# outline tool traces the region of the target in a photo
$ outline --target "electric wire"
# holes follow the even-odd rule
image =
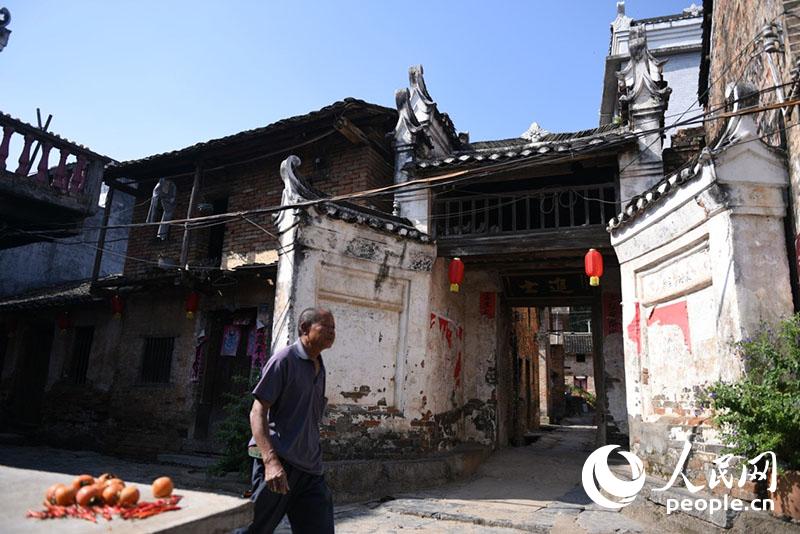
[[[481,168],[479,172],[467,177],[457,178],[463,174],[467,174],[467,170],[436,177],[442,180],[432,180],[428,178],[376,189],[336,196],[330,198],[298,203],[294,205],[278,206],[248,210],[218,215],[150,223],[134,223],[118,225],[108,225],[96,227],[84,227],[83,230],[94,229],[105,229],[110,230],[167,224],[173,225],[186,224],[189,228],[194,230],[224,224],[237,216],[258,227],[272,237],[277,238],[272,233],[248,219],[245,215],[272,213],[284,209],[288,209],[313,205],[323,202],[334,202],[338,200],[359,199],[390,194],[394,194],[396,190],[406,193],[421,190],[428,190],[461,182],[468,178],[474,179],[484,177],[488,174],[495,174],[500,167],[504,171],[515,168],[502,163]],[[680,122],[684,115],[722,79],[753,43],[761,36],[757,33],[724,68],[722,73],[714,80],[708,86],[704,91],[685,111],[680,114],[675,122],[667,126],[646,131],[633,133],[636,138],[658,131],[662,132],[683,125],[705,120],[711,120],[764,111],[764,108],[748,109],[740,113],[731,113],[718,117],[711,117],[708,111],[688,121]],[[156,262],[123,254],[107,249],[102,249],[89,243],[77,242],[60,242],[44,234],[16,229],[8,227],[8,230],[33,235],[39,235],[42,239],[49,240],[61,245],[80,245],[135,261],[158,265]],[[276,152],[237,162],[232,165],[240,165],[286,152],[319,140],[332,134],[336,130],[332,130],[322,135],[295,146],[286,148]],[[780,130],[785,131],[797,124],[786,127],[782,127],[752,140],[762,140]],[[763,89],[758,94],[763,94],[768,91],[773,91],[791,84],[792,82]],[[636,158],[627,163],[620,171],[621,172],[634,163],[644,151],[639,151]],[[756,56],[752,56],[748,62],[742,67],[742,72],[737,80],[741,79],[747,66]],[[798,104],[797,100],[772,107],[786,107]],[[521,162],[523,166],[530,164],[536,157]],[[571,154],[564,157],[561,161],[571,160],[575,157]],[[151,201],[148,199],[127,210]],[[555,163],[559,161],[556,157],[547,163]],[[213,171],[229,165],[207,169]],[[648,147],[658,141],[657,137]],[[192,269],[202,269],[198,265]],[[204,224],[199,221],[209,221]],[[207,268],[213,271],[217,268]],[[416,188],[419,181],[420,188]],[[582,155],[588,152],[583,150]],[[183,175],[174,175],[175,178]],[[748,95],[749,99],[754,95]],[[684,166],[692,162],[687,162]],[[194,173],[184,173],[190,175]],[[596,201],[601,199],[591,199]],[[609,203],[615,202],[602,201]]]

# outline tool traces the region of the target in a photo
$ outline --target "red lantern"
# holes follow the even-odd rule
[[[590,286],[599,286],[600,278],[603,273],[603,262],[602,255],[597,250],[592,248],[587,253],[585,256],[585,270],[586,274],[590,279]]]
[[[188,319],[192,319],[197,311],[199,306],[199,294],[195,291],[191,291],[187,297],[185,307],[186,312],[186,316]]]
[[[56,323],[59,329],[63,333],[72,326],[72,320],[67,312],[62,312],[57,316]]]
[[[461,284],[464,278],[464,263],[458,257],[452,259],[449,266],[449,272],[450,290],[453,292],[458,292]]]
[[[116,294],[111,297],[111,305],[113,313],[113,317],[116,319],[120,319],[124,310],[124,300],[120,295]]]

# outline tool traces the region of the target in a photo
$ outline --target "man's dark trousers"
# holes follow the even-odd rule
[[[254,503],[254,519],[249,528],[243,531],[249,534],[271,534],[284,516],[288,515],[293,534],[328,534],[334,532],[332,496],[325,482],[323,475],[315,475],[300,470],[282,460],[283,467],[287,474],[290,491],[284,495],[272,492],[268,489],[265,479],[265,469],[262,460],[254,459],[252,477],[254,492],[251,498]]]

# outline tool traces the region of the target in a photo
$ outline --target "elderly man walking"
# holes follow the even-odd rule
[[[258,447],[262,459],[254,460],[253,481],[254,521],[244,532],[253,533],[272,533],[285,514],[289,519],[294,534],[308,533],[321,534],[334,532],[332,498],[323,476],[319,431],[319,425],[325,405],[325,368],[320,353],[333,345],[335,338],[335,323],[331,311],[321,308],[308,308],[301,313],[298,319],[299,338],[291,345],[275,353],[266,365],[261,379],[253,391],[254,401],[250,414],[250,423],[253,437],[250,444]]]

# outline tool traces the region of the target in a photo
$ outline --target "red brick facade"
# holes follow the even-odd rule
[[[290,154],[296,154],[304,161],[298,172],[314,187],[331,195],[342,195],[392,184],[392,164],[372,145],[355,145],[339,134],[334,134],[309,146],[280,155],[203,174],[197,202],[204,203],[227,197],[228,201],[227,212],[243,211],[280,205],[283,187],[279,171],[281,160]],[[138,277],[159,271],[157,264],[159,256],[178,262],[184,228],[173,225],[166,241],[156,239],[156,227],[138,227],[131,230],[124,274],[129,277]],[[242,219],[225,222],[223,257],[228,253],[245,254],[249,251],[275,249],[275,240],[262,230]],[[190,266],[220,267],[209,264],[208,251],[210,229],[191,230],[190,235],[188,262]],[[178,199],[174,219],[185,218],[192,184],[192,175],[174,179],[178,187]],[[271,214],[258,214],[247,217],[271,233],[275,232]],[[391,209],[391,196],[385,196],[361,201],[387,211]],[[145,203],[136,207],[132,222],[145,222],[150,204]]]

